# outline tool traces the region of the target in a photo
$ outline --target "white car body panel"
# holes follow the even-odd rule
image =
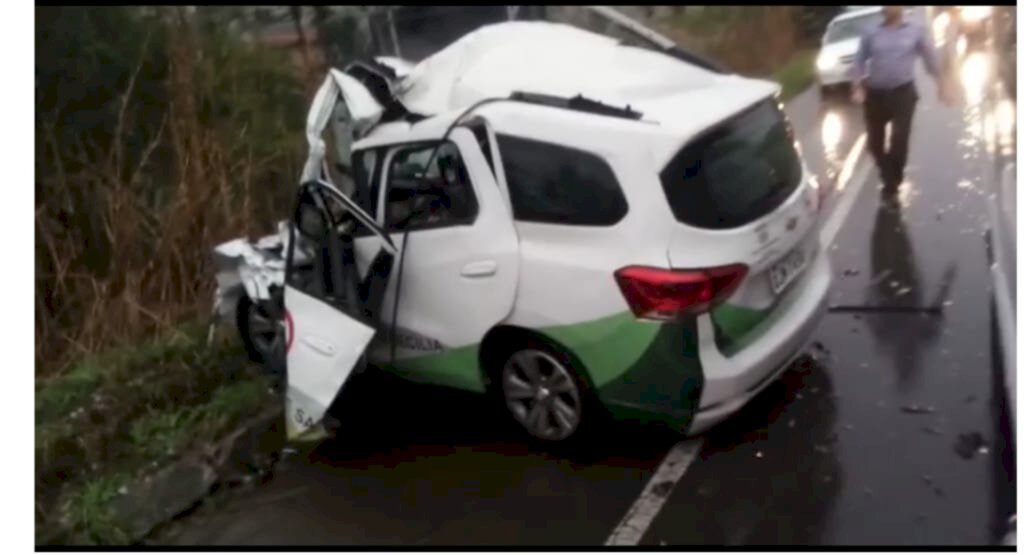
[[[377,331],[310,295],[286,285],[285,300],[289,320],[295,328],[289,329],[287,361],[286,432],[289,439],[299,439],[309,435],[320,435],[318,427],[329,407],[348,378]]]
[[[855,56],[859,47],[859,39],[854,38],[838,42],[823,45],[816,62],[816,69],[820,85],[829,86],[851,82]],[[835,60],[826,66],[822,65],[822,60]]]
[[[402,263],[401,290],[398,318],[404,335],[434,340],[426,345],[423,341],[401,342],[395,349],[395,360],[409,359],[437,349],[450,350],[479,344],[488,330],[506,319],[513,307],[519,275],[519,243],[505,200],[471,132],[458,127],[447,138],[458,147],[469,176],[478,206],[478,215],[472,225],[456,225],[394,234],[393,239],[401,250],[405,251]],[[385,294],[382,314],[385,324],[392,323],[398,279],[391,279]],[[391,362],[386,354],[389,345],[380,345],[370,357],[381,362]],[[433,140],[440,139],[441,133],[437,133]],[[415,370],[409,377],[416,380]],[[377,216],[380,223],[382,211]],[[364,248],[357,244],[357,251]]]
[[[839,41],[825,42],[825,38],[823,38],[822,46],[815,64],[818,81],[820,86],[833,86],[852,82],[855,55],[860,47],[860,37],[853,37]],[[880,13],[881,6],[873,6],[871,7],[859,7],[850,9],[836,17],[829,24],[829,28],[838,23]],[[826,30],[825,37],[830,31]]]

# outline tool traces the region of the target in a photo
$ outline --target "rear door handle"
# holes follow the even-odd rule
[[[469,263],[462,268],[461,272],[461,276],[474,278],[477,277],[486,277],[495,275],[498,267],[497,262],[489,260]]]

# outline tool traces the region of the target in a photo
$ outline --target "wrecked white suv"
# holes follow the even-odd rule
[[[481,28],[420,63],[401,79],[380,62],[331,71],[314,100],[307,124],[310,152],[292,221],[258,245],[236,240],[216,249],[225,264],[219,277],[218,312],[226,318],[244,309],[243,324],[260,310],[286,352],[288,433],[294,438],[316,427],[352,371],[368,363],[416,381],[493,394],[496,404],[535,438],[554,442],[576,437],[602,414],[665,423],[687,433],[701,432],[731,414],[772,381],[801,351],[824,311],[831,269],[819,246],[818,191],[805,170],[778,102],[776,84],[712,71],[663,52],[633,46],[570,26],[543,22],[511,22]]]

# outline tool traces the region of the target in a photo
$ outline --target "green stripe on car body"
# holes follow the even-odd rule
[[[400,359],[393,364],[381,364],[381,368],[412,381],[450,387],[480,393],[485,392],[485,386],[479,366],[479,344],[451,349],[438,353]]]
[[[664,323],[640,321],[629,311],[582,323],[543,328],[538,331],[568,349],[583,366],[600,399],[612,412],[624,417],[666,421],[677,427],[686,426],[697,407],[703,382],[703,375],[698,353],[698,342],[695,318],[681,323]],[[382,366],[410,380],[480,392],[486,387],[479,366],[479,344],[397,361],[395,367]]]
[[[760,310],[745,307],[737,305],[724,304],[717,307],[711,311],[711,319],[715,329],[715,344],[726,358],[732,356],[750,344],[760,335],[757,331],[758,326],[768,318],[775,306]]]

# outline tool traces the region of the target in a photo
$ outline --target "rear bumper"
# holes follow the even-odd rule
[[[812,339],[814,331],[827,311],[828,293],[831,282],[831,267],[827,254],[821,251],[802,282],[793,284],[800,291],[788,308],[778,311],[781,315],[766,324],[771,327],[761,339],[734,356],[726,358],[715,349],[702,348],[701,357],[705,374],[705,382],[699,407],[687,433],[698,434],[709,429],[737,411],[784,372],[792,361],[800,355]],[[710,319],[704,318],[698,323],[700,337],[713,338],[714,329]]]

